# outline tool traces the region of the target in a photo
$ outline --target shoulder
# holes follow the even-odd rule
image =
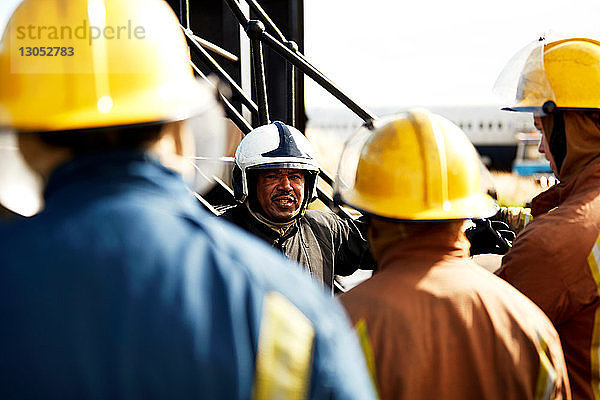
[[[541,347],[539,342],[543,334],[548,341],[557,342],[558,336],[549,319],[537,305],[507,282],[469,260],[465,260],[463,267],[453,278],[456,297],[448,296],[452,300],[457,302],[461,310],[471,309],[470,313],[474,315],[479,314],[480,321],[489,321],[498,336],[505,338],[507,344],[511,341],[510,337],[517,335],[530,342],[536,343],[536,347]],[[464,307],[468,303],[471,307]],[[452,274],[451,268],[448,273]]]
[[[596,227],[600,222],[600,208],[596,218],[582,218],[582,214],[575,208],[565,204],[534,219],[518,236],[514,242],[513,246],[503,258],[502,267],[498,274],[504,277],[514,274],[539,274],[541,278],[550,274],[553,280],[557,278],[565,281],[565,284],[579,279],[582,273],[587,274],[587,260],[592,250],[600,232]]]
[[[341,220],[341,218],[334,213],[329,211],[313,210],[306,210],[304,216],[306,218],[311,220],[320,221],[334,221]]]
[[[322,289],[314,285],[308,276],[296,265],[283,256],[281,252],[275,250],[254,236],[222,222],[215,218],[207,218],[200,222],[204,237],[209,243],[210,251],[216,259],[220,260],[218,267],[222,275],[235,274],[259,291],[265,293],[273,291],[280,292],[302,311],[308,318],[320,324],[330,325],[326,317],[330,312],[334,318],[338,310],[329,297]],[[327,314],[322,310],[329,308]]]
[[[542,344],[555,347],[561,353],[558,334],[548,316],[531,300],[509,283],[477,266],[479,273],[485,280],[485,284],[477,283],[477,289],[481,303],[495,326],[510,325],[517,327],[534,343],[538,351],[542,351]],[[498,330],[502,336],[506,334],[507,330]]]
[[[337,229],[344,226],[348,226],[348,222],[332,212],[316,210],[307,210],[302,218],[313,227],[319,227],[323,229],[328,229],[330,230],[334,228]]]

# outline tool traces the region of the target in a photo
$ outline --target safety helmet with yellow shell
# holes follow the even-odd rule
[[[222,174],[224,166],[219,160],[226,148],[226,133],[222,107],[217,103],[215,89],[195,78],[191,67],[187,43],[178,20],[169,5],[163,0],[135,0],[119,1],[97,0],[24,0],[12,14],[0,42],[0,164],[0,170],[13,172],[0,175],[0,203],[24,215],[31,215],[39,206],[18,211],[27,194],[39,197],[39,184],[21,188],[25,179],[21,178],[32,172],[13,168],[18,155],[14,134],[43,133],[49,135],[58,132],[76,135],[87,132],[98,132],[105,128],[137,126],[183,121],[187,139],[184,176],[190,188],[201,193],[213,186],[212,177]],[[13,199],[13,194],[23,192],[23,196]]]
[[[25,0],[17,8],[9,21],[0,45],[0,127],[9,127],[19,131],[59,131],[182,120],[202,112],[215,103],[206,86],[194,78],[189,61],[189,50],[178,20],[167,3],[162,0],[137,0],[117,1],[95,0]]]
[[[335,188],[338,200],[366,214],[394,220],[457,220],[471,218],[485,218],[495,214],[497,210],[494,200],[485,193],[486,183],[482,175],[485,170],[476,151],[464,133],[455,125],[445,118],[422,109],[416,109],[375,122],[373,128],[362,127],[347,143],[340,159]]]
[[[600,42],[590,38],[560,38],[550,39],[543,37],[519,51],[507,64],[498,78],[494,88],[495,93],[510,106],[504,108],[511,111],[532,112],[537,115],[543,115],[558,110],[600,110]]]

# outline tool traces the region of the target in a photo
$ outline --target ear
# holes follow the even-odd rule
[[[155,143],[150,146],[150,151],[160,160],[163,165],[179,173],[185,178],[189,175],[193,176],[194,172],[194,164],[184,157],[194,155],[194,140],[192,135],[187,132],[185,123],[179,120],[178,122],[166,123],[161,130],[160,138]]]
[[[160,139],[152,146],[153,150],[161,156],[167,155],[172,156],[174,155],[179,156],[183,156],[190,152],[191,150],[188,143],[193,144],[193,138],[186,133],[185,125],[183,121],[178,121],[176,122],[168,123],[164,124],[160,134]]]

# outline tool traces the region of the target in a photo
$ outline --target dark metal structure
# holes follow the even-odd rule
[[[189,0],[167,0],[178,16],[192,52],[192,64],[197,74],[207,79],[209,74],[214,74],[230,88],[231,96],[224,92],[222,87],[218,88],[227,115],[245,135],[253,128],[278,119],[304,131],[306,119],[304,108],[304,75],[308,76],[343,103],[368,124],[376,117],[345,94],[303,55],[303,0],[263,0],[260,5],[257,0],[204,0],[200,3]],[[201,200],[211,210],[210,204],[233,202],[230,188],[220,180],[219,185]],[[319,199],[332,208],[336,208],[329,192],[318,189]],[[333,178],[322,170],[320,177],[327,185],[332,185]],[[283,29],[274,23],[270,16],[275,14]],[[338,212],[347,215],[346,211],[339,208]]]

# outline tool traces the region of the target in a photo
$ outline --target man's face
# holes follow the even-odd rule
[[[534,116],[534,124],[536,129],[541,133],[541,137],[538,149],[540,153],[544,154],[545,158],[550,162],[550,166],[555,175],[558,173],[553,157],[549,149],[547,141],[547,135],[544,129],[542,121],[542,117]]]
[[[303,171],[292,169],[270,169],[268,170],[259,171],[257,178],[257,199],[266,217],[274,221],[279,222],[289,221],[297,215],[303,202],[305,179]]]

